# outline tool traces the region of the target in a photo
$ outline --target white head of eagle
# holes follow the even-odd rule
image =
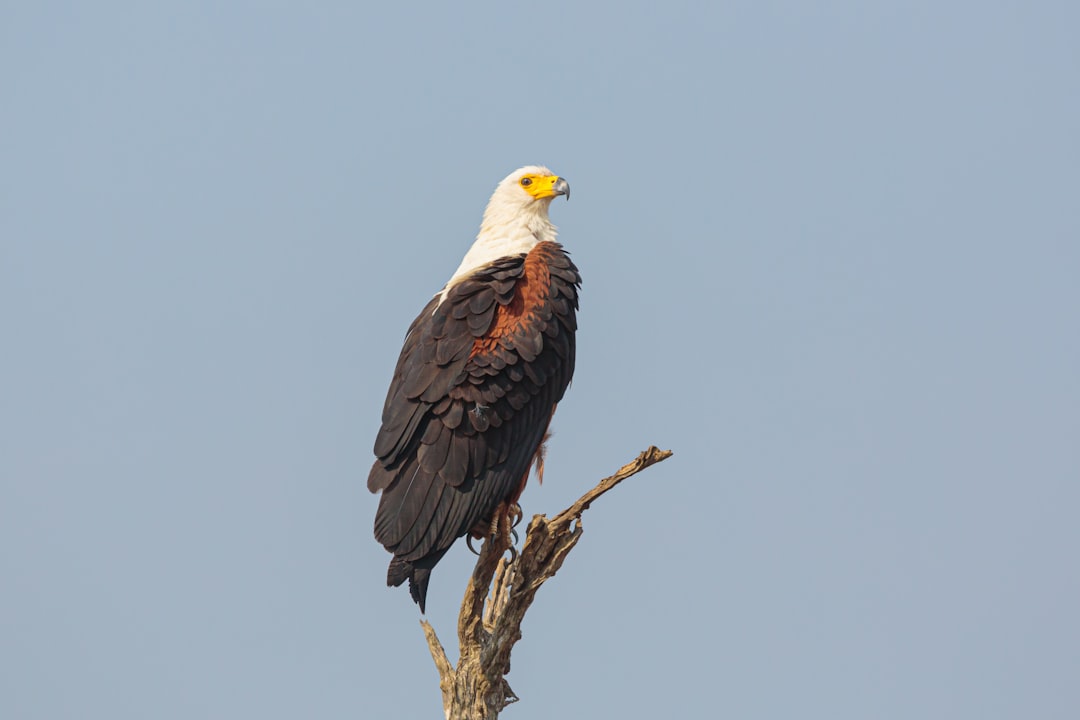
[[[535,462],[542,480],[544,442],[556,406],[570,383],[574,368],[576,320],[580,274],[556,238],[556,229],[547,216],[552,198],[570,193],[568,181],[539,165],[517,169],[498,184],[486,208],[477,238],[442,291],[435,295],[410,326],[390,384],[374,449],[376,458],[368,478],[369,490],[382,493],[375,519],[375,537],[393,556],[387,574],[387,585],[396,586],[409,579],[411,594],[423,613],[431,570],[460,536],[487,537],[500,518],[519,511],[516,504]]]
[[[515,171],[501,181],[492,195],[485,210],[480,230],[475,241],[442,292],[443,300],[451,286],[474,270],[498,258],[531,250],[538,242],[555,241],[557,229],[549,220],[549,209],[552,199],[562,194],[569,199],[570,189],[567,181],[541,166],[526,166]]]

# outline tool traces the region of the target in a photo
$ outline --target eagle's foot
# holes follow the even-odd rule
[[[516,545],[519,541],[519,537],[515,528],[521,521],[523,517],[523,511],[519,504],[514,503],[507,506],[505,513],[501,516],[505,519],[505,526],[508,533],[507,544],[509,550],[511,554],[510,558],[510,562],[514,562],[518,556]]]
[[[470,533],[466,534],[466,543],[470,551],[477,556],[481,554],[472,544],[473,539],[498,540],[505,537],[505,544],[512,554],[511,561],[517,557],[516,544],[519,540],[519,536],[515,529],[523,517],[523,511],[517,503],[511,504],[503,503],[496,510],[489,522],[479,522]]]

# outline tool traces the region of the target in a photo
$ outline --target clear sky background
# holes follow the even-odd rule
[[[407,324],[457,267],[495,183],[521,164],[544,163],[570,181],[574,197],[551,212],[584,277],[576,379],[556,417],[545,486],[526,491],[525,514],[556,512],[651,443],[676,455],[602,499],[586,516],[584,539],[529,613],[508,680],[523,701],[503,713],[508,718],[1079,718],[1080,706],[1080,7],[1074,2],[549,2],[543,3],[7,2],[0,9],[0,711],[3,719],[441,718],[437,677],[406,591],[383,586],[388,555],[371,537],[376,500],[364,487],[384,395]],[[428,615],[448,645],[472,556],[458,546],[433,574]]]

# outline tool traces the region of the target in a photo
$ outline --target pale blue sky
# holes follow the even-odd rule
[[[388,555],[370,536],[376,501],[364,485],[384,394],[407,323],[459,264],[495,182],[521,164],[544,163],[570,180],[574,198],[551,212],[584,277],[577,375],[556,419],[544,487],[526,491],[525,513],[554,512],[652,442],[677,455],[606,497],[586,515],[584,539],[529,613],[508,680],[523,700],[504,717],[657,718],[1080,718],[1080,95],[1080,10],[1074,2],[756,2],[728,3],[309,3],[2,3],[0,29],[0,718],[441,718],[437,679],[406,591],[383,587]],[[437,568],[428,598],[429,617],[449,644],[471,556],[460,547]]]

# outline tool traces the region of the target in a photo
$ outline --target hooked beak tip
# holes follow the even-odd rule
[[[551,188],[556,195],[564,195],[568,201],[569,200],[570,194],[570,187],[568,182],[563,177],[559,177]]]

